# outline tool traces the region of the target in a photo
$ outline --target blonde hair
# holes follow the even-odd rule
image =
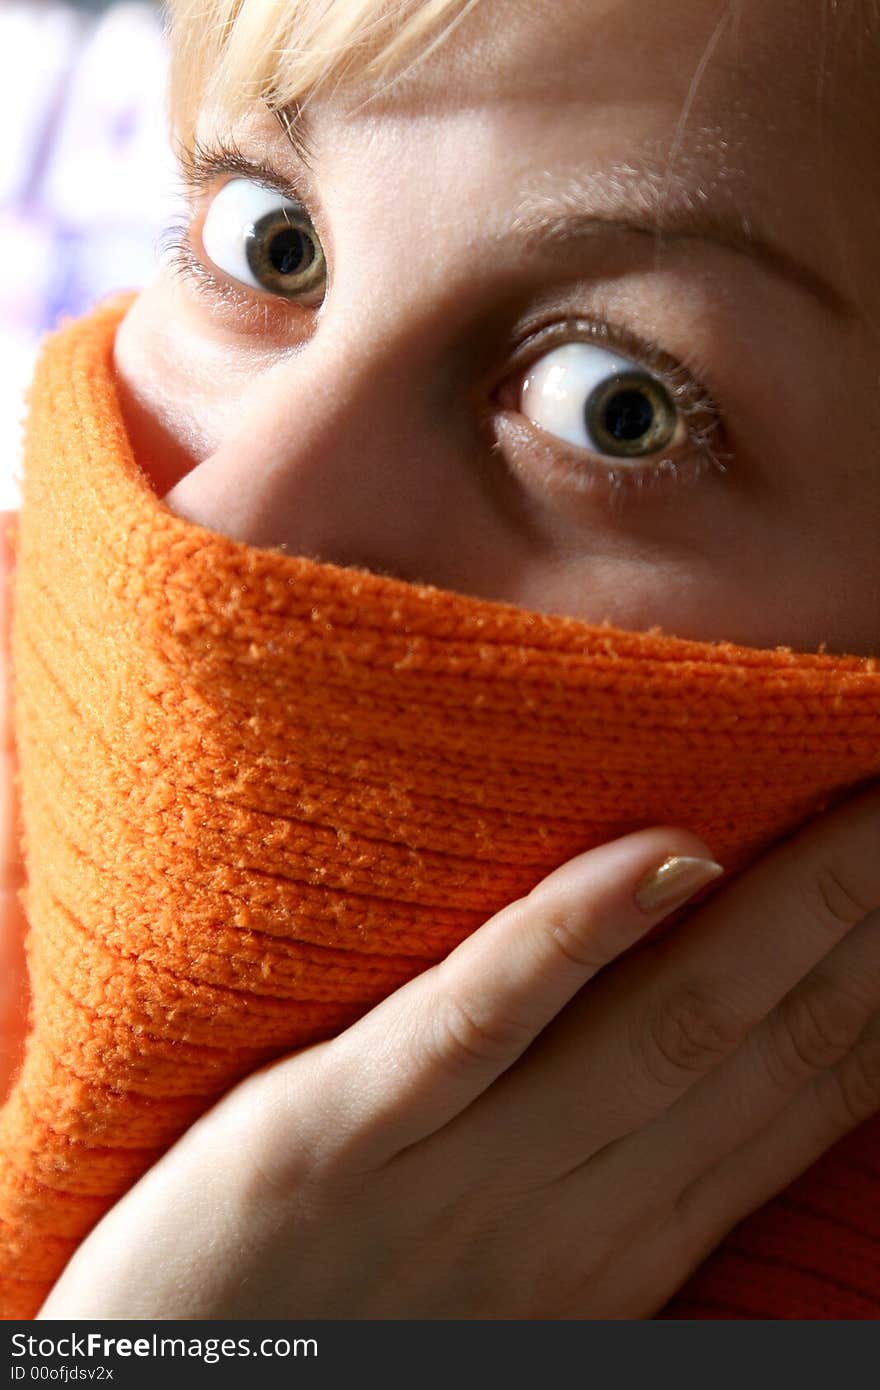
[[[191,137],[200,110],[207,105],[234,121],[261,102],[278,111],[295,110],[320,88],[345,76],[384,79],[421,45],[423,57],[445,39],[478,0],[167,0],[166,11],[171,53],[170,106],[172,124],[178,137]]]

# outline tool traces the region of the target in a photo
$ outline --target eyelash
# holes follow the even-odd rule
[[[296,302],[260,294],[213,274],[193,249],[191,238],[192,223],[186,219],[170,225],[162,235],[160,244],[162,253],[170,270],[198,293],[211,312],[234,317],[237,328],[246,334],[284,332],[293,318],[304,311]]]
[[[554,453],[553,475],[580,492],[600,481],[609,491],[612,502],[620,502],[633,493],[694,485],[711,472],[726,474],[734,455],[721,444],[725,437],[722,413],[712,392],[700,383],[709,377],[709,368],[694,356],[676,360],[655,341],[635,333],[605,314],[593,320],[572,316],[534,327],[525,341],[512,350],[512,364],[493,396],[500,408],[521,417],[517,404],[511,399],[529,367],[554,346],[578,341],[596,345],[637,362],[663,384],[685,424],[690,450],[677,456],[667,454],[633,463],[621,462],[560,442],[529,420],[529,429],[537,432]]]
[[[588,319],[570,316],[533,326],[526,339],[513,346],[504,378],[489,395],[496,408],[517,416],[519,423],[528,419],[509,399],[527,370],[549,347],[577,340],[598,345],[635,361],[663,384],[685,423],[690,449],[677,457],[663,456],[621,466],[612,459],[563,443],[527,420],[528,430],[538,432],[554,457],[553,472],[561,483],[582,491],[598,482],[606,487],[613,504],[634,493],[693,485],[711,472],[725,474],[734,455],[719,445],[718,435],[724,439],[723,416],[712,392],[699,383],[709,377],[707,366],[693,357],[675,359],[657,343],[608,318]],[[211,311],[234,316],[237,329],[250,334],[286,333],[304,308],[296,302],[257,292],[214,274],[195,251],[192,241],[195,204],[212,185],[231,174],[256,182],[292,200],[306,204],[296,188],[283,182],[268,164],[246,157],[233,141],[219,141],[211,148],[197,141],[191,146],[178,149],[178,162],[189,213],[166,228],[160,246],[169,269],[196,290]],[[491,445],[493,453],[504,452],[498,440]]]
[[[211,311],[234,317],[237,328],[249,334],[286,332],[304,308],[295,302],[259,293],[214,274],[195,251],[192,242],[195,205],[209,187],[231,174],[256,182],[284,197],[305,204],[297,188],[282,182],[269,164],[246,157],[232,140],[225,139],[210,147],[196,140],[191,146],[178,146],[177,157],[182,187],[189,213],[170,224],[160,237],[160,251],[169,269],[199,293]]]

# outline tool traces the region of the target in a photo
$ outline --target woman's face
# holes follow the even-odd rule
[[[135,449],[172,509],[239,539],[537,609],[695,638],[859,652],[877,650],[880,603],[880,286],[875,4],[854,0],[844,16],[820,0],[617,0],[482,0],[445,42],[378,98],[352,83],[305,108],[306,165],[274,116],[260,111],[231,131],[203,121],[196,181],[186,272],[170,267],[141,295],[119,332],[117,359]]]

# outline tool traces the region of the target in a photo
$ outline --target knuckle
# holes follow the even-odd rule
[[[852,995],[821,978],[783,999],[779,1007],[778,1024],[774,1031],[773,1056],[775,1060],[777,1077],[783,1084],[823,1070],[837,1063],[853,1045],[865,1023],[864,1006]]]
[[[569,965],[574,965],[580,974],[587,972],[594,973],[608,962],[597,949],[597,944],[589,931],[585,929],[583,918],[563,910],[543,909],[542,924],[544,936],[555,956]]]
[[[880,1037],[868,1036],[856,1046],[842,1064],[834,1072],[839,1098],[845,1121],[853,1126],[861,1124],[873,1116],[880,1108]]]
[[[240,1093],[241,1112],[235,1133],[236,1168],[234,1178],[241,1207],[255,1219],[258,1213],[289,1202],[292,1194],[310,1190],[327,1165],[328,1152],[332,1141],[325,1128],[319,1130],[305,1118],[297,1127],[296,1145],[288,1144],[283,1116],[303,1113],[302,1097],[289,1073],[279,1069],[250,1077]]]
[[[807,887],[807,904],[812,916],[823,927],[830,930],[835,937],[839,936],[841,929],[849,929],[865,918],[876,904],[868,904],[840,874],[833,865],[825,863],[818,866],[814,871]]]
[[[432,1049],[443,1067],[458,1073],[489,1064],[493,1066],[513,1060],[532,1039],[533,1035],[527,1024],[513,1018],[499,1015],[487,1015],[462,997],[447,1000],[445,1007],[438,1013],[432,1035]]]
[[[653,1078],[664,1084],[678,1085],[683,1077],[703,1075],[719,1063],[739,1045],[746,1031],[746,1025],[741,1015],[724,997],[723,993],[709,986],[691,983],[660,1005],[649,1018],[645,1042],[646,1059]]]

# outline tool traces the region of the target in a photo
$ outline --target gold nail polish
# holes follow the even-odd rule
[[[656,869],[641,880],[634,893],[635,902],[642,910],[653,914],[659,911],[668,911],[685,902],[700,889],[724,873],[723,867],[714,861],[700,858],[683,856],[670,856]]]

